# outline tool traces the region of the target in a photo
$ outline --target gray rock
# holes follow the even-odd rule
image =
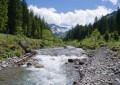
[[[32,50],[28,49],[29,44],[27,42],[23,41],[19,41],[18,43],[25,52],[26,53],[30,53],[31,51]]]

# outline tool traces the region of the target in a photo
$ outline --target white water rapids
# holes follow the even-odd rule
[[[69,66],[65,63],[68,62],[68,59],[77,59],[85,57],[87,55],[82,55],[78,56],[74,55],[70,55],[68,56],[64,54],[65,52],[69,53],[70,51],[69,49],[68,51],[60,50],[64,52],[62,56],[61,54],[59,55],[55,55],[55,56],[51,54],[51,55],[50,56],[48,51],[43,50],[39,52],[39,54],[34,57],[33,56],[33,60],[34,60],[41,65],[43,65],[43,68],[35,68],[34,66],[28,67],[26,67],[24,66],[25,69],[19,72],[20,75],[15,74],[13,75],[17,75],[17,76],[10,79],[6,79],[5,81],[0,82],[0,85],[73,85],[74,80],[75,81],[78,81],[79,79],[79,74],[74,68],[73,70],[70,64]],[[80,54],[82,53],[79,53],[84,51],[80,51],[81,49],[78,50],[76,51],[74,49],[74,52],[78,53],[76,52],[78,51],[79,55]],[[45,52],[46,54],[42,53]],[[56,53],[55,50],[54,53]],[[72,51],[73,51],[73,50],[70,50]],[[50,52],[51,53],[51,50]]]

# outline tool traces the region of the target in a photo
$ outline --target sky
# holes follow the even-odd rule
[[[75,26],[77,24],[83,25],[87,24],[92,23],[94,22],[94,18],[97,16],[99,18],[103,15],[109,14],[110,13],[116,10],[119,5],[120,1],[120,0],[27,0],[28,8],[28,9],[33,10],[34,14],[39,16],[44,17],[44,18],[47,22],[48,24],[65,25]]]

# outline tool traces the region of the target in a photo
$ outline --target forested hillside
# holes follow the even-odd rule
[[[28,6],[27,5],[26,0],[0,0],[0,59],[5,58],[7,58],[20,55],[24,53],[24,52],[18,44],[19,41],[24,41],[30,45],[28,48],[29,49],[33,49],[47,47],[51,47],[58,46],[62,44],[63,44],[62,40],[58,38],[55,36],[54,35],[50,29],[46,21],[42,17],[34,15],[33,11],[32,10],[28,10]]]
[[[108,43],[111,42],[113,43],[110,45],[115,45],[115,42],[119,42],[120,34],[120,8],[117,9],[119,10],[112,12],[114,13],[109,14],[105,16],[102,16],[99,20],[96,16],[95,21],[93,24],[86,25],[84,26],[77,24],[72,30],[68,31],[67,36],[63,39],[66,41],[71,41],[76,40],[80,42],[79,45],[80,46],[84,44],[84,46],[89,45],[89,46],[92,45],[90,46],[94,45],[94,47],[97,42],[100,43],[102,42],[110,44]]]
[[[101,35],[105,35],[109,34],[110,39],[111,38],[115,38],[113,39],[117,40],[119,39],[120,31],[120,9],[118,8],[117,12],[112,13],[114,14],[109,14],[105,16],[102,16],[99,20],[96,16],[95,21],[93,25],[91,24],[83,26],[78,24],[79,25],[76,25],[73,29],[69,31],[65,39],[66,40],[75,40],[75,39],[79,40],[83,40],[85,38],[90,36],[95,29],[97,29],[100,33]]]
[[[28,10],[28,9],[27,5],[26,0],[0,0],[0,32],[2,33],[16,35],[21,34],[19,35],[24,35],[30,38],[36,38],[38,39],[44,37],[44,36],[42,35],[47,34],[51,32],[51,36],[53,36],[51,31],[48,25],[45,21],[44,18],[42,18],[39,16],[34,15],[33,11],[32,10]]]

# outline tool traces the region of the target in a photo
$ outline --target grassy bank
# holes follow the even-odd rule
[[[120,40],[116,41],[113,39],[112,38],[106,42],[103,37],[104,36],[99,36],[101,37],[97,39],[96,36],[92,36],[88,37],[81,41],[75,40],[69,41],[65,43],[68,45],[73,45],[73,46],[82,48],[86,50],[91,50],[96,49],[102,47],[100,46],[101,44],[106,45],[107,48],[117,51],[120,53]]]
[[[18,41],[26,41],[29,45],[28,49],[29,48],[30,49],[34,49],[45,48],[52,47],[63,46],[63,44],[62,40],[59,39],[55,37],[51,37],[47,39],[36,39],[26,38],[28,37],[17,35],[17,36],[2,34],[0,34],[0,59],[4,59],[15,56],[19,56],[23,54],[24,54],[24,50],[18,45]],[[43,35],[46,36],[50,36],[48,35]]]

